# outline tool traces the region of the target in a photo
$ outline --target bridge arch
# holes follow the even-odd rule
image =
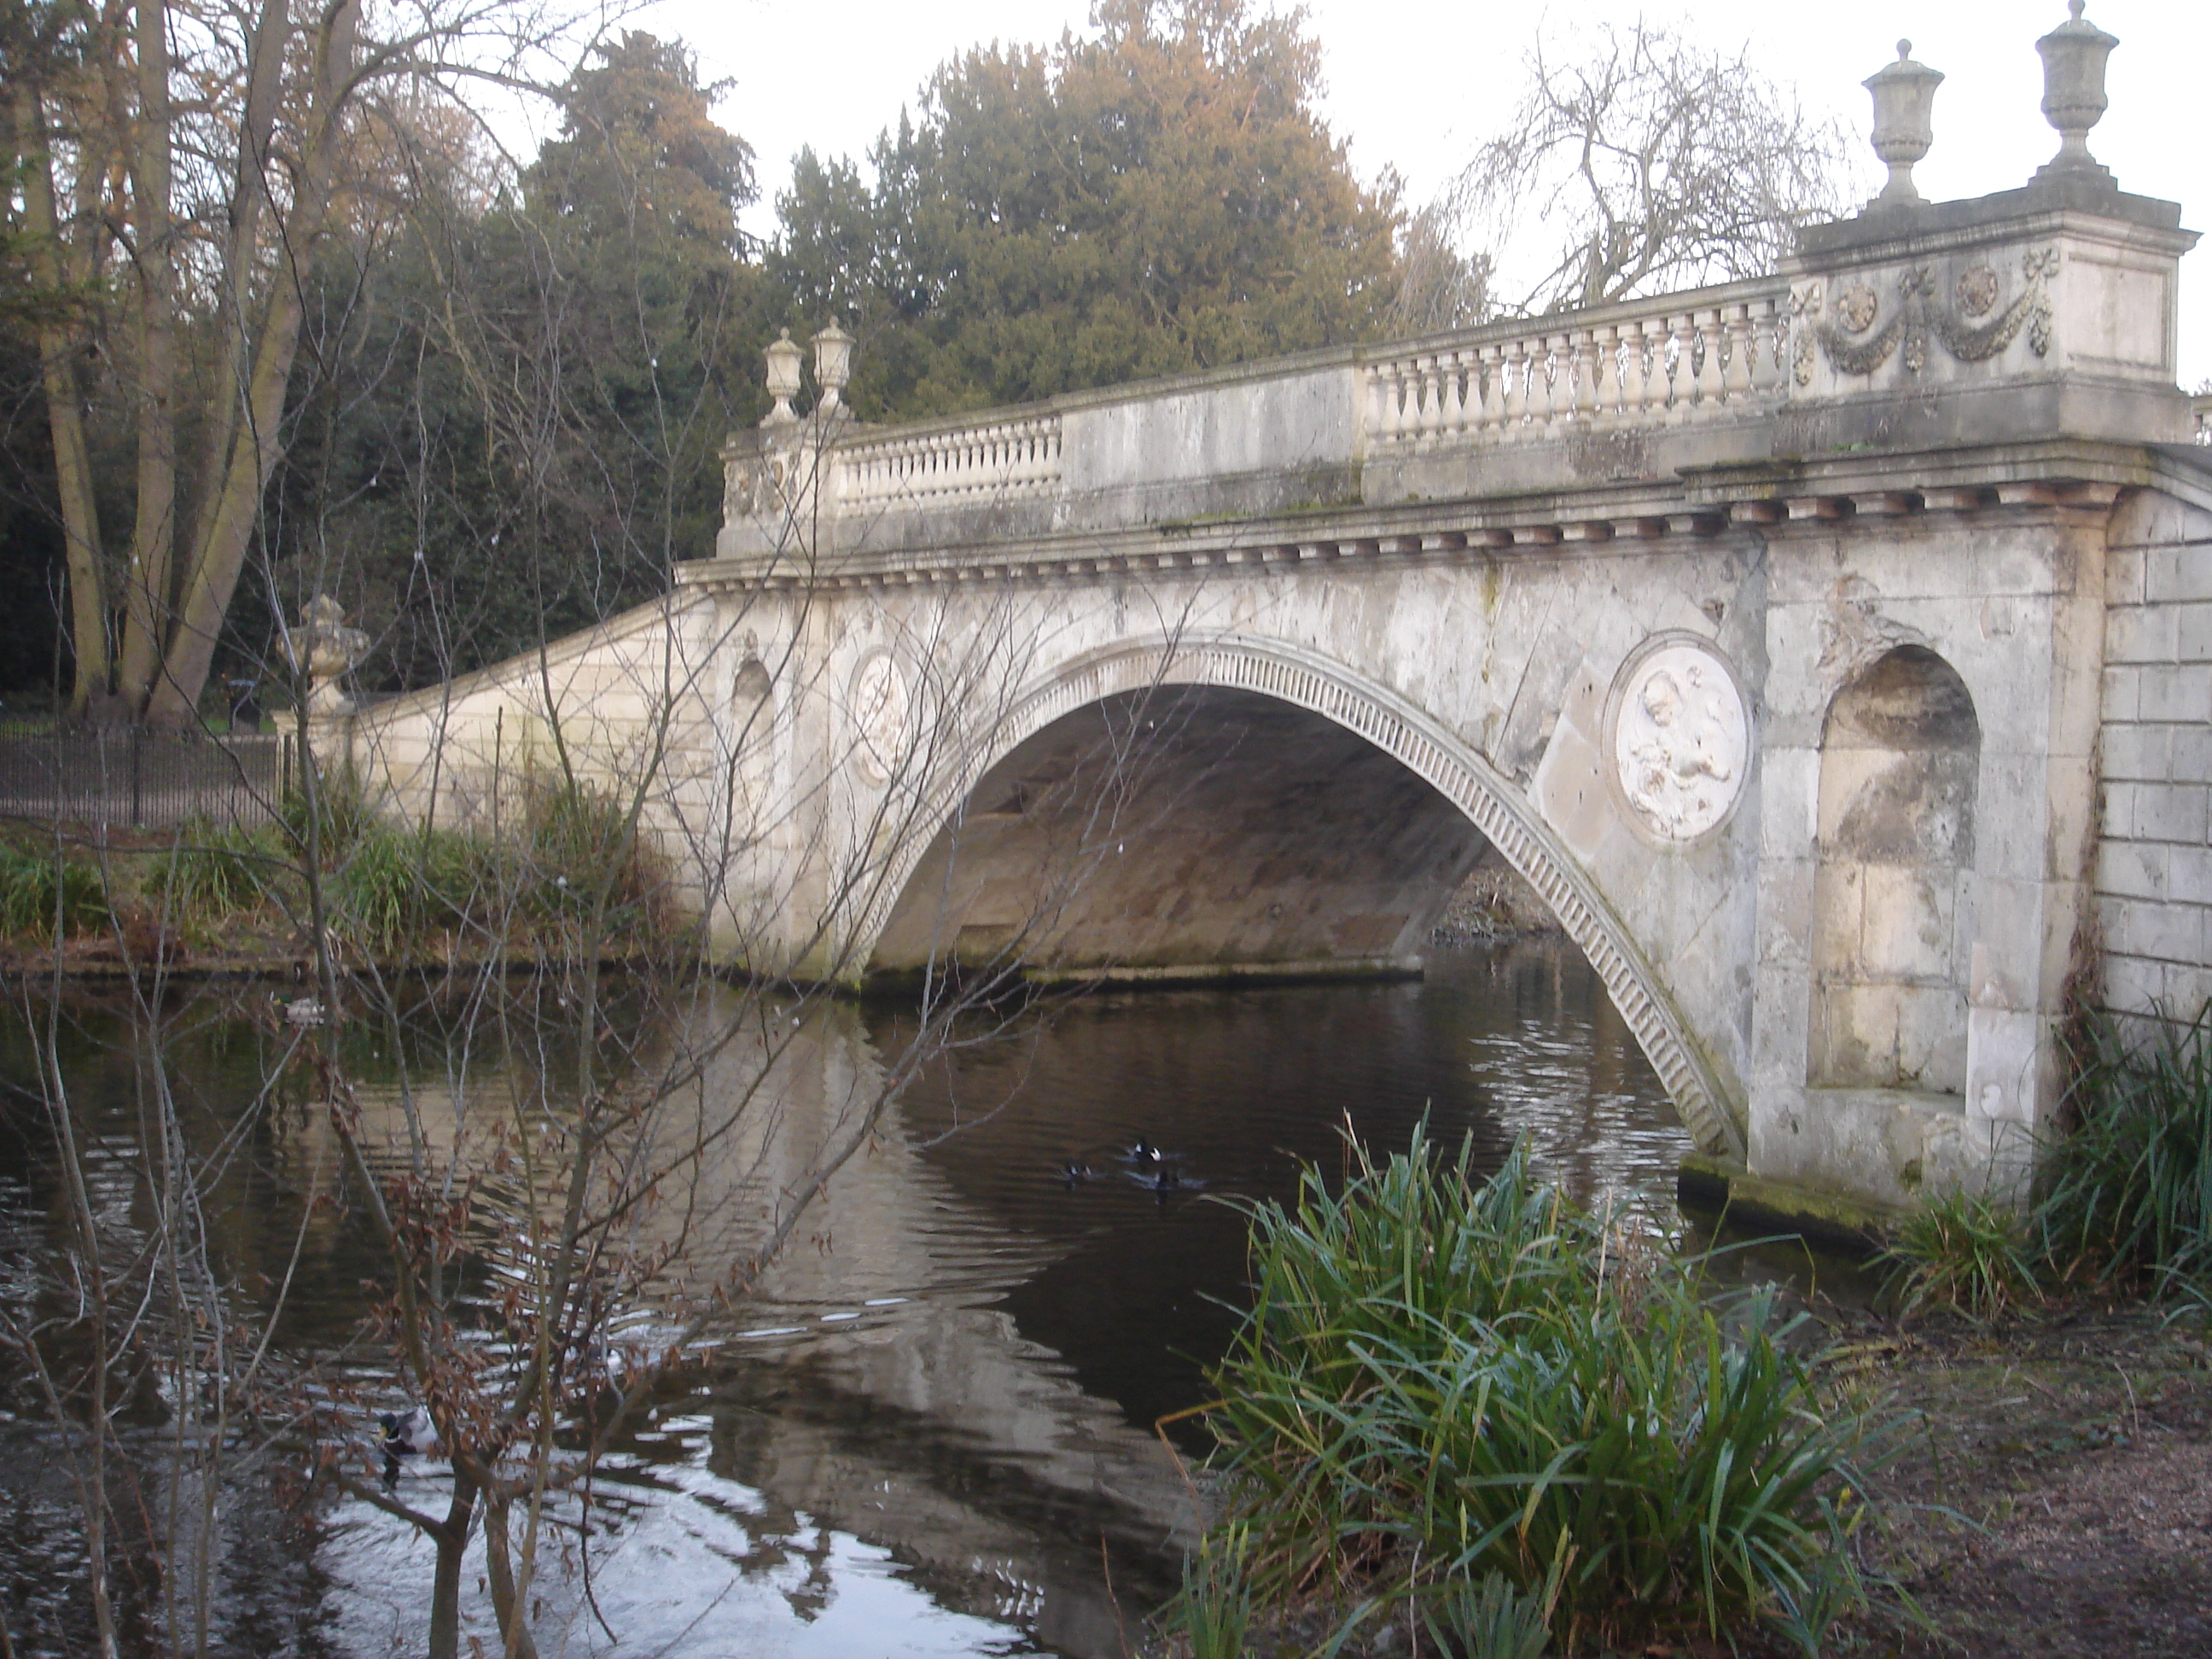
[[[1255,693],[1323,718],[1389,757],[1447,799],[1545,899],[1565,931],[1588,958],[1667,1088],[1686,1127],[1704,1150],[1741,1158],[1744,1137],[1715,1075],[1661,979],[1590,878],[1518,790],[1480,755],[1396,693],[1304,647],[1251,635],[1222,634],[1133,639],[1079,656],[1024,690],[965,750],[963,763],[936,781],[915,834],[903,838],[861,924],[861,937],[872,955],[921,861],[991,769],[1028,739],[1065,715],[1115,696],[1170,688],[1205,687]]]

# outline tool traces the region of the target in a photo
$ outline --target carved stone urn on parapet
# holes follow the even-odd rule
[[[315,598],[304,611],[290,642],[295,666],[303,666],[311,681],[304,711],[310,719],[327,719],[351,714],[355,706],[342,690],[341,680],[367,653],[371,641],[365,631],[345,625],[343,607],[325,593]]]

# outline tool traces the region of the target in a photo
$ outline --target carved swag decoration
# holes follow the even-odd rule
[[[1977,325],[1966,319],[1987,313],[1995,305],[1996,273],[1980,266],[1960,277],[1954,295],[1955,312],[1942,307],[1929,268],[1919,265],[1903,271],[1898,279],[1899,301],[1881,329],[1867,336],[1880,307],[1876,295],[1858,284],[1835,297],[1834,310],[1841,328],[1820,322],[1823,298],[1817,283],[1791,297],[1800,327],[1793,354],[1793,373],[1799,386],[1810,384],[1815,342],[1838,374],[1870,375],[1897,353],[1909,373],[1917,375],[1924,368],[1930,334],[1962,363],[1984,361],[2001,354],[2025,328],[2031,349],[2039,357],[2048,355],[2054,316],[2046,285],[2057,269],[2060,257],[2055,248],[2027,251],[2022,258],[2023,289],[2001,313]]]

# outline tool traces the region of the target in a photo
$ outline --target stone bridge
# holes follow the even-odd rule
[[[2053,1026],[2075,1001],[2189,1014],[2212,987],[2206,902],[2212,897],[2212,454],[2174,375],[2179,208],[2121,192],[2082,149],[1999,196],[1931,204],[1899,176],[1857,217],[1813,227],[1774,277],[1368,348],[1332,350],[888,428],[856,422],[841,400],[848,341],[818,336],[810,408],[797,346],[770,349],[771,416],[729,445],[726,515],[714,560],[681,568],[666,599],[532,658],[322,725],[416,813],[479,814],[558,749],[609,781],[650,777],[651,813],[720,959],[757,970],[857,981],[1015,962],[1044,976],[1413,972],[1439,909],[1479,858],[1501,856],[1534,884],[1600,973],[1702,1147],[1739,1179],[1826,1189],[1881,1205],[2015,1164],[2056,1103]]]

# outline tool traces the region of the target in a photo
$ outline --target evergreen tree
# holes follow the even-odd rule
[[[784,230],[772,261],[801,321],[848,317],[864,341],[851,396],[862,414],[893,417],[1036,398],[1066,390],[1218,365],[1358,338],[1374,332],[1395,286],[1395,178],[1364,188],[1316,111],[1321,55],[1298,15],[1253,16],[1243,0],[1102,0],[1095,40],[1066,36],[1052,49],[995,46],[970,52],[937,72],[920,112],[878,140],[872,191],[849,163],[803,155],[778,209]]]

